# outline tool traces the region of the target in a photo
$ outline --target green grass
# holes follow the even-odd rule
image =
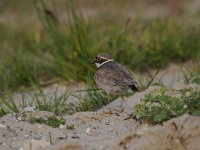
[[[54,116],[49,116],[49,117],[45,119],[46,118],[43,118],[39,117],[41,118],[36,118],[34,117],[29,119],[29,122],[32,124],[38,123],[41,124],[45,124],[54,128],[56,128],[60,126],[60,125],[64,125],[65,124],[65,120],[61,118],[57,118],[57,117],[53,115]]]
[[[0,97],[0,117],[1,117],[9,113],[18,113],[20,110],[17,105],[16,102],[15,102],[13,97],[9,94],[8,96]]]
[[[113,55],[116,60],[126,65],[132,70],[138,72],[145,71],[153,68],[158,69],[162,68],[173,62],[183,62],[191,59],[194,60],[199,58],[200,54],[200,29],[194,18],[188,21],[177,21],[174,17],[155,18],[149,19],[135,18],[131,23],[130,19],[125,20],[119,17],[111,22],[107,22],[103,24],[95,20],[85,21],[84,17],[76,11],[72,2],[66,1],[66,10],[67,22],[60,21],[55,9],[50,9],[45,1],[33,1],[32,5],[34,5],[44,29],[35,29],[33,28],[21,30],[13,29],[10,27],[0,23],[2,36],[2,45],[3,49],[0,67],[0,87],[1,91],[9,91],[33,86],[35,84],[45,85],[52,81],[56,81],[53,79],[63,79],[69,81],[86,81],[88,76],[92,78],[95,71],[95,66],[91,64],[95,56],[99,52],[107,52]]]
[[[76,112],[89,111],[94,111],[99,109],[100,108],[101,108],[109,103],[107,94],[101,90],[97,90],[91,89],[93,90],[87,89],[89,90],[85,90],[86,94],[85,96],[80,96],[74,95],[75,97],[79,99],[76,103],[69,105],[69,109],[70,108],[72,112]],[[116,99],[116,96],[112,96],[111,98],[111,102],[112,101]]]
[[[63,94],[58,94],[58,90],[54,91],[56,92],[45,94],[42,89],[34,91],[30,93],[22,93],[21,95],[21,99],[19,103],[19,104],[15,102],[14,97],[10,95],[12,94],[6,94],[9,96],[5,96],[1,98],[0,99],[0,117],[10,113],[18,113],[22,111],[28,106],[34,107],[37,111],[46,111],[51,112],[55,115],[57,116],[61,116],[67,114],[72,114],[76,112],[85,111],[94,111],[108,104],[107,94],[101,90],[97,89],[94,89],[94,87],[89,87],[88,89],[80,91],[71,92],[66,90]],[[67,104],[67,101],[70,95],[76,98],[77,100],[75,103],[71,104]],[[113,100],[117,97],[116,96],[112,96],[112,100]],[[81,93],[83,92],[84,94]]]
[[[183,71],[186,83],[195,83],[199,85],[200,85],[200,65],[198,65],[193,69],[186,69],[186,67]]]
[[[66,90],[64,93],[59,95],[57,90],[54,92],[49,94],[45,94],[42,89],[37,90],[39,91],[34,91],[30,93],[22,93],[21,96],[19,103],[16,103],[13,96],[10,94],[6,94],[4,97],[0,98],[0,116],[7,115],[5,114],[12,113],[18,113],[28,106],[34,107],[39,111],[46,111],[51,112],[56,115],[61,115],[65,114],[69,111],[66,102],[70,94],[70,92]]]
[[[166,95],[166,90],[165,88],[161,88],[160,90],[152,94],[149,94],[145,95],[144,99],[142,99],[140,103],[134,106],[134,109],[133,116],[142,121],[154,124],[161,123],[174,117],[177,117],[182,115],[186,113],[188,113],[192,115],[200,115],[200,103],[199,98],[200,100],[200,93],[199,89],[182,89],[182,90],[178,92],[181,94],[180,98]]]
[[[37,110],[43,111],[47,111],[52,112],[56,115],[60,115],[64,114],[68,112],[68,109],[66,103],[67,100],[70,95],[70,93],[69,91],[65,91],[64,94],[60,95],[58,95],[57,90],[50,96],[42,92],[44,91],[40,90],[39,93],[34,93],[34,95],[32,97],[32,101],[34,102],[34,106],[35,106]]]
[[[86,90],[81,92],[85,92],[85,96],[78,96],[80,93],[80,91],[72,92],[67,91],[67,90],[61,95],[57,93],[57,89],[54,93],[46,94],[40,89],[41,90],[30,92],[32,93],[22,93],[21,95],[21,99],[19,103],[19,104],[15,101],[13,96],[10,95],[12,94],[6,94],[4,97],[0,98],[0,117],[2,117],[7,114],[13,113],[17,115],[24,111],[24,109],[28,107],[32,107],[35,108],[35,111],[46,111],[54,113],[52,114],[54,115],[44,118],[46,117],[39,117],[35,116],[30,118],[28,121],[32,124],[38,123],[41,124],[45,124],[54,128],[56,128],[63,124],[65,124],[65,120],[57,116],[62,116],[68,114],[68,115],[76,112],[83,111],[93,111],[98,109],[109,103],[108,102],[107,97],[105,93],[100,90],[96,91],[95,89]],[[67,103],[66,102],[70,95],[75,96],[78,100],[76,103],[67,105]],[[72,124],[66,124],[66,128],[69,129],[74,129],[74,125]],[[113,101],[115,97],[112,97]]]

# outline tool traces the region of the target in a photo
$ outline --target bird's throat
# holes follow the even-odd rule
[[[113,59],[111,59],[104,62],[100,63],[95,62],[96,67],[98,68],[107,63],[113,61]]]

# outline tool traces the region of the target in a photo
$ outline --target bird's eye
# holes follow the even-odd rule
[[[100,62],[102,60],[99,58],[96,60]]]

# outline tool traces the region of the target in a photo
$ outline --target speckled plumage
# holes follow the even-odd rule
[[[102,88],[107,94],[124,95],[130,87],[130,86],[134,85],[135,87],[136,83],[131,76],[131,75],[127,69],[125,67],[113,60],[113,61],[108,62],[99,67],[96,72],[94,78],[98,86]]]
[[[104,90],[108,95],[118,95],[122,96],[121,111],[122,112],[123,110],[124,100],[123,96],[127,91],[129,88],[134,91],[138,91],[136,84],[137,84],[132,77],[130,73],[125,67],[113,60],[111,56],[108,54],[98,54],[95,58],[94,64],[95,63],[97,67],[97,70],[95,74],[94,79],[98,86]],[[108,96],[108,100],[110,101],[110,99]],[[109,105],[110,110],[111,112],[111,109]]]

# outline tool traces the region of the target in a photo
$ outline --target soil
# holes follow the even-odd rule
[[[113,114],[107,114],[103,112],[107,110],[107,106],[97,111],[89,112],[79,112],[72,115],[68,115],[64,116],[67,125],[74,125],[74,128],[69,128],[65,125],[62,125],[58,128],[53,128],[49,126],[41,124],[31,124],[24,119],[16,117],[16,114],[9,114],[1,118],[0,119],[0,150],[36,150],[40,149],[47,150],[102,150],[100,149],[109,150],[113,150],[111,149],[120,150],[126,149],[135,150],[146,150],[144,149],[153,150],[188,150],[196,150],[200,148],[198,143],[200,139],[200,117],[190,115],[186,114],[177,118],[174,118],[160,125],[156,125],[154,126],[146,124],[141,124],[136,120],[128,117],[133,111],[133,106],[139,102],[143,98],[145,94],[152,92],[157,89],[159,89],[159,86],[151,86],[143,92],[139,92],[130,97],[126,97],[125,111],[119,115]],[[162,81],[164,85],[168,86],[169,88],[178,89],[190,86],[184,83],[184,77],[182,71],[182,67],[172,64],[166,69],[160,72],[156,78],[158,80]],[[52,113],[40,111],[40,112],[32,112],[32,115],[46,117]],[[111,107],[118,109],[120,102],[120,97],[111,103]],[[46,92],[54,90],[53,86],[46,89]],[[30,112],[25,112],[27,118]],[[173,94],[172,92],[168,94]],[[61,87],[60,91],[62,91]]]

